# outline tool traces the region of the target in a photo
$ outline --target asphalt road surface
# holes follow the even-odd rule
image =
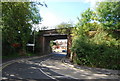
[[[100,73],[94,73],[93,71],[89,70],[88,71],[83,69],[82,68],[78,70],[79,69],[71,68],[70,66],[66,65],[63,63],[62,62],[62,61],[65,57],[66,54],[59,54],[57,53],[55,54],[56,53],[52,54],[42,57],[25,58],[11,61],[4,63],[3,62],[2,69],[2,80],[5,81],[94,81],[92,80],[97,81],[120,81],[115,79],[119,76],[113,75],[107,75],[103,73],[99,74]]]
[[[40,81],[38,80],[42,81],[40,80],[47,81],[45,80],[51,81],[49,80],[56,81],[60,81],[60,79],[73,79],[70,77],[65,77],[65,76],[52,71],[48,68],[44,66],[41,65],[42,61],[44,61],[50,58],[51,57],[56,57],[56,54],[51,54],[51,55],[43,57],[39,57],[35,59],[36,58],[32,59],[25,59],[17,60],[13,62],[9,62],[9,64],[7,64],[7,63],[3,65],[2,74],[2,80],[12,80],[10,81],[16,80],[14,81],[18,80],[22,80],[20,81],[24,80],[28,80],[28,81],[32,80],[36,81],[36,80]],[[62,54],[57,54],[57,59],[59,56],[59,59],[61,59],[66,56],[64,54],[60,55]],[[51,76],[62,76],[60,77],[53,77]]]

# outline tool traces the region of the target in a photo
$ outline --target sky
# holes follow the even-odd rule
[[[39,12],[41,16],[43,19],[41,23],[42,24],[40,24],[37,26],[35,27],[39,27],[37,28],[41,29],[41,27],[46,26],[49,28],[47,29],[54,29],[55,27],[63,22],[69,23],[73,23],[73,24],[77,23],[77,17],[81,18],[79,17],[81,17],[81,13],[82,13],[89,8],[93,7],[93,6],[95,2],[95,0],[43,0],[47,5],[49,7],[41,6],[38,7],[40,11]]]

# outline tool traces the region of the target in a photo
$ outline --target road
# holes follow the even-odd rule
[[[2,80],[12,80],[10,81],[15,80],[22,80],[24,79],[29,81],[30,80],[47,80],[51,81],[49,80],[56,81],[60,81],[58,80],[62,78],[66,79],[64,78],[68,79],[72,79],[69,77],[63,77],[65,76],[52,71],[48,68],[44,66],[43,67],[41,63],[46,60],[50,58],[51,57],[55,56],[55,54],[51,54],[51,55],[43,57],[39,57],[35,59],[27,59],[15,60],[17,61],[7,63],[3,65],[2,74]],[[56,55],[60,57],[60,59],[64,57],[66,56],[64,54],[61,58],[59,55]],[[52,76],[62,76],[60,77],[56,77],[56,78]]]
[[[2,75],[2,80],[17,81],[15,80],[24,81],[22,80],[31,81],[29,80],[34,81],[64,81],[90,81],[87,79],[94,79],[96,80],[94,81],[99,81],[95,79],[101,79],[104,81],[116,81],[116,80],[118,76],[114,75],[107,75],[102,72],[103,73],[95,73],[91,70],[87,70],[83,69],[82,68],[78,70],[79,69],[76,69],[64,64],[62,61],[65,57],[65,54],[51,54],[49,55],[44,57],[40,57],[25,59],[21,59],[13,61],[11,61],[5,64],[3,64]],[[105,80],[103,80],[104,78]]]

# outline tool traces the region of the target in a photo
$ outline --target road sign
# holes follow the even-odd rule
[[[27,46],[35,46],[35,44],[27,44]]]

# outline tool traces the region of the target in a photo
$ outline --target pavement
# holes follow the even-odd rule
[[[78,65],[71,63],[69,59],[65,58],[62,60],[63,63],[73,68],[79,69],[83,69],[87,71],[88,70],[92,71],[94,73],[104,74],[109,75],[116,75],[120,76],[120,70],[113,70],[109,69],[99,68],[87,67]]]

